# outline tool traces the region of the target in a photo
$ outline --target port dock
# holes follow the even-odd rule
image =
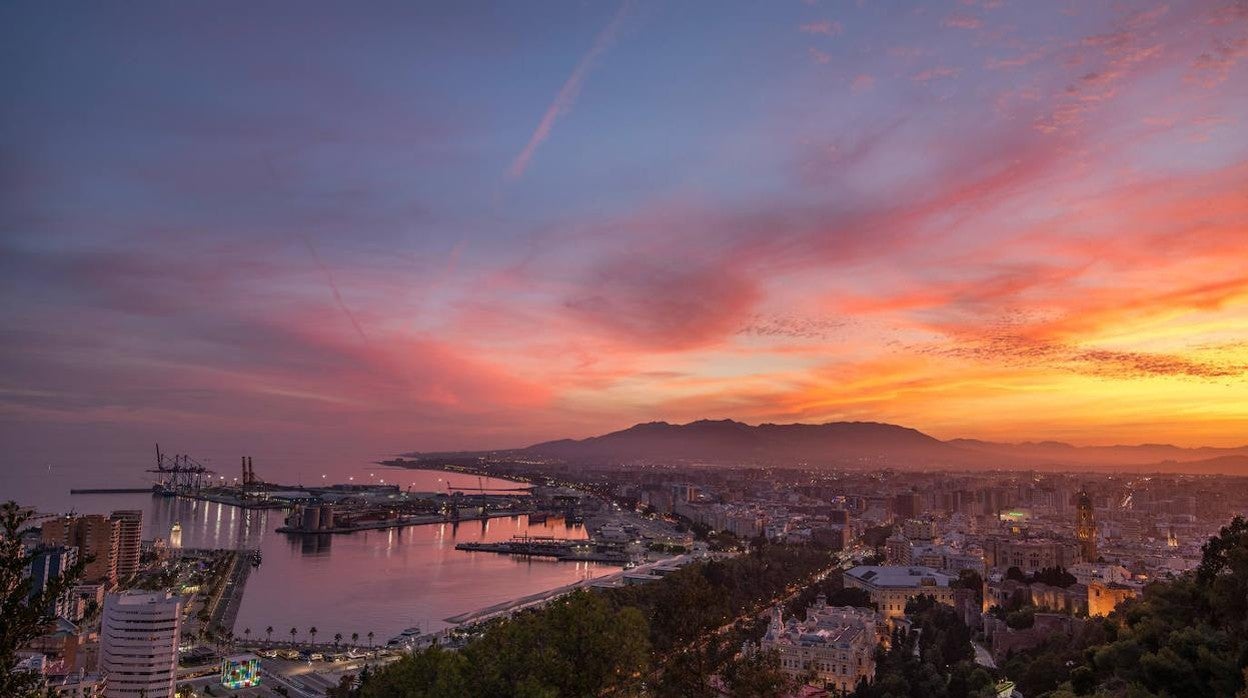
[[[496,553],[537,557],[549,557],[564,561],[587,561],[626,565],[633,558],[623,545],[601,541],[560,539],[548,537],[519,536],[504,542],[468,542],[460,543],[455,546],[457,550]]]
[[[507,518],[525,515],[529,512],[516,510],[518,511],[493,511],[483,515],[477,514],[470,516],[456,517],[440,515],[416,516],[390,520],[366,521],[313,529],[300,526],[288,525],[277,528],[275,532],[290,534],[316,535],[323,534],[343,534],[369,530],[381,530],[413,526],[449,523],[464,523],[496,518]]]

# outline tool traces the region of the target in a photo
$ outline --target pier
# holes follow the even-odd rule
[[[345,534],[359,531],[392,529],[412,526],[451,523],[465,523],[496,518],[507,518],[527,515],[527,511],[496,511],[483,514],[455,517],[443,515],[415,516],[389,520],[373,521],[364,521],[322,528],[311,529],[300,526],[287,525],[277,528],[275,532],[290,534],[315,535],[326,534]]]
[[[589,540],[559,539],[546,537],[534,537],[522,536],[503,542],[468,542],[460,543],[455,546],[457,550],[486,552],[539,557],[550,557],[565,561],[589,561],[613,564],[627,564],[632,557],[621,544]]]

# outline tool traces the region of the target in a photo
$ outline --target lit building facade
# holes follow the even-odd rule
[[[869,609],[828,606],[824,597],[820,596],[816,603],[807,609],[805,621],[792,618],[785,623],[778,608],[773,610],[770,626],[759,644],[763,651],[774,650],[778,653],[782,670],[791,676],[798,677],[813,673],[816,684],[842,691],[852,691],[861,679],[873,680],[875,671],[874,652],[879,642],[879,616]]]
[[[983,539],[984,561],[991,568],[1007,569],[1014,566],[1026,573],[1033,573],[1042,569],[1057,567],[1069,567],[1080,561],[1080,545],[1070,540],[1039,538],[1019,538],[994,536]]]
[[[166,592],[123,592],[105,597],[100,634],[100,669],[107,680],[104,698],[167,698],[173,695],[177,673],[178,646],[181,620],[181,598]]]
[[[260,663],[259,658],[251,654],[243,654],[222,659],[220,679],[221,685],[227,689],[234,690],[258,686],[261,682]]]
[[[911,563],[911,542],[905,537],[899,533],[895,533],[885,541],[885,560],[887,565],[907,565]]]
[[[911,599],[923,595],[933,596],[938,603],[954,606],[954,589],[949,586],[955,578],[936,569],[914,566],[858,566],[844,572],[843,579],[846,587],[859,588],[868,592],[873,603],[877,605],[880,614],[886,618],[898,618],[904,616],[906,603]]]
[[[1087,608],[1089,616],[1105,616],[1112,612],[1119,604],[1128,599],[1137,597],[1140,593],[1138,588],[1118,583],[1109,583],[1093,582],[1087,586]]]
[[[79,556],[93,558],[84,569],[84,581],[104,583],[111,587],[117,583],[117,553],[119,541],[120,523],[102,515],[87,515],[72,517],[59,517],[42,523],[41,534],[43,544],[77,547]]]
[[[1092,500],[1085,490],[1081,490],[1078,494],[1076,520],[1076,537],[1079,543],[1082,560],[1086,562],[1095,562],[1098,558],[1096,539],[1097,531]]]
[[[116,575],[118,579],[125,579],[137,572],[139,567],[141,552],[142,518],[142,510],[122,510],[113,512],[110,516],[110,520],[116,522],[117,531],[116,556]]]

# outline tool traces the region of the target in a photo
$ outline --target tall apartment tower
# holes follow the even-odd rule
[[[40,545],[32,553],[30,572],[31,587],[30,597],[43,593],[49,584],[67,572],[77,562],[77,548],[60,545]],[[60,598],[53,600],[48,611],[58,616],[67,618],[71,616],[71,591],[67,590]]]
[[[94,559],[85,566],[84,581],[112,586],[117,583],[117,555],[119,544],[120,523],[102,515],[86,515],[73,517],[61,517],[44,522],[41,529],[42,543],[49,545],[72,546],[78,548],[79,557],[90,557]]]
[[[118,541],[116,553],[116,574],[118,579],[125,579],[138,571],[141,551],[142,517],[142,510],[122,510],[111,513],[110,519],[118,524]]]
[[[1096,538],[1097,532],[1092,501],[1085,489],[1080,489],[1077,500],[1076,527],[1076,536],[1079,542],[1082,559],[1087,562],[1095,562],[1098,558],[1096,546]]]
[[[166,592],[140,592],[128,591],[106,596],[101,622],[99,666],[107,681],[104,698],[172,698],[175,689],[181,614],[181,598]]]

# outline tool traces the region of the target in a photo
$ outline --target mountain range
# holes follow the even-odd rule
[[[1248,446],[1225,448],[1186,448],[1164,444],[1100,446],[1077,446],[1055,441],[1010,443],[965,439],[943,441],[912,428],[877,422],[833,422],[822,424],[762,424],[755,426],[731,420],[700,420],[685,424],[654,422],[638,424],[623,430],[578,440],[563,439],[492,454],[550,458],[580,462],[613,463],[648,461],[674,461],[732,464],[804,465],[815,466],[1011,468],[1057,469],[1069,467],[1179,473],[1248,475]],[[405,454],[425,457],[436,454]]]

